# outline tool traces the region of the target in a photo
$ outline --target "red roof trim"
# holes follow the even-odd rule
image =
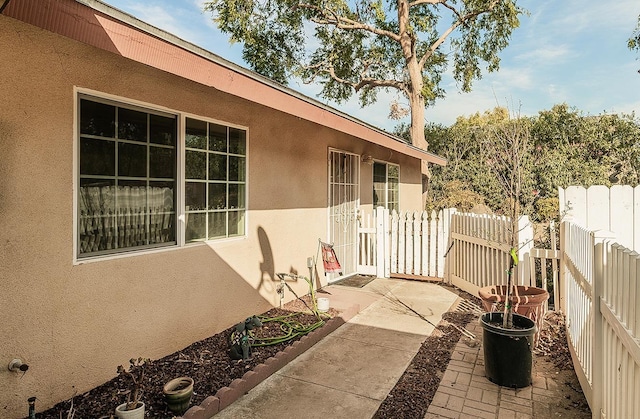
[[[338,111],[275,83],[263,77],[221,59],[213,54],[139,20],[97,0],[13,0],[5,10],[3,14],[73,39],[225,92],[369,141],[406,155],[441,165],[447,164],[445,159],[405,143],[394,137]]]

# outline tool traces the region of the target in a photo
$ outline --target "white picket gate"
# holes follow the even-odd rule
[[[357,271],[359,274],[370,275],[376,275],[377,257],[377,231],[375,223],[375,218],[370,214],[364,214],[360,213],[358,216],[359,225],[358,226],[358,232]]]
[[[363,213],[359,213],[358,246],[358,272],[383,277],[422,278],[443,278],[445,274],[445,255],[447,248],[451,215],[456,210],[450,209],[437,212],[391,212],[379,206],[373,215]]]

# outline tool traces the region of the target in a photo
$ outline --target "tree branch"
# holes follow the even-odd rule
[[[332,25],[339,29],[348,30],[362,30],[381,36],[387,37],[399,43],[401,37],[397,34],[390,31],[382,30],[367,24],[350,19],[340,15],[331,9],[318,7],[318,6],[303,3],[295,6],[297,8],[302,8],[314,10],[323,17],[313,17],[309,20],[319,25]]]
[[[433,1],[435,5],[437,3],[441,4],[446,8],[452,11],[457,16],[457,20],[434,42],[420,59],[419,62],[420,67],[423,68],[426,62],[453,31],[461,25],[467,25],[467,23],[482,14],[490,12],[494,9],[499,0],[494,0],[487,8],[474,12],[468,13],[463,16],[456,8],[446,3],[447,0],[438,1],[434,0],[417,0],[416,2],[427,3]]]
[[[379,87],[391,87],[402,91],[406,94],[408,94],[408,87],[406,83],[395,80],[384,80],[367,77],[365,74],[367,70],[372,64],[366,64],[360,75],[360,81],[356,83],[340,77],[336,74],[335,69],[331,63],[327,61],[325,61],[312,65],[304,66],[305,69],[310,70],[316,70],[310,78],[303,82],[307,84],[313,82],[317,75],[323,73],[329,75],[331,79],[339,83],[350,86],[357,92],[367,86],[372,88]]]

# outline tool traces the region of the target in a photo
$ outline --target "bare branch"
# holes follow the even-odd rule
[[[430,4],[434,5],[439,4],[445,4],[447,0],[415,0],[411,2],[410,1],[409,6],[410,8],[416,6],[418,6],[424,4]]]

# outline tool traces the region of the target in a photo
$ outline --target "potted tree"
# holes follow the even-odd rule
[[[532,366],[536,329],[535,316],[539,315],[539,309],[548,297],[548,292],[540,288],[517,285],[518,251],[523,244],[518,240],[519,220],[526,208],[532,208],[533,198],[531,181],[527,177],[530,160],[530,135],[528,121],[507,112],[505,119],[485,128],[483,139],[488,164],[496,176],[503,192],[504,200],[504,215],[508,216],[507,236],[509,248],[509,264],[506,284],[487,287],[479,289],[479,295],[487,312],[479,318],[483,329],[483,346],[486,377],[491,381],[501,386],[517,388],[529,386],[532,381]],[[503,311],[494,311],[500,302],[503,307]]]
[[[131,358],[129,368],[125,369],[123,365],[118,366],[117,371],[119,375],[129,381],[130,387],[126,392],[128,401],[116,407],[115,412],[116,417],[123,419],[144,419],[145,405],[141,400],[141,395],[144,385],[144,368],[149,359],[143,358]]]

